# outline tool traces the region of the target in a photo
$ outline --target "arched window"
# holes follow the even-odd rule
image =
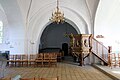
[[[3,23],[4,22],[0,21],[0,43],[4,42],[3,41]]]

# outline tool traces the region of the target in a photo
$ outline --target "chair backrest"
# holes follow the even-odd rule
[[[51,53],[50,55],[50,59],[57,59],[57,53]]]
[[[9,60],[15,60],[15,55],[9,55]]]
[[[58,80],[58,77],[54,78],[41,78],[41,80]]]
[[[22,78],[20,77],[22,76],[18,75],[13,78],[4,78],[0,79],[1,80],[59,80],[58,77],[52,78],[34,78],[36,77],[32,78]]]
[[[116,59],[116,54],[114,53],[111,54],[111,59],[114,60]]]
[[[37,59],[43,59],[43,53],[39,53],[41,54],[37,54]]]
[[[120,53],[118,53],[118,58],[120,61]]]
[[[50,59],[50,53],[44,53],[44,61],[46,59]]]
[[[11,78],[3,78],[1,79],[0,80],[11,80]]]
[[[37,80],[34,78],[20,78],[20,80]]]
[[[28,55],[24,54],[21,55],[22,60],[28,60]]]
[[[21,60],[21,55],[19,54],[20,55],[15,55],[15,60]]]
[[[30,54],[30,58],[29,59],[31,60],[35,60],[36,58],[36,54]]]

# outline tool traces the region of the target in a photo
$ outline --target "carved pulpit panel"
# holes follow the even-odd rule
[[[80,35],[81,39],[80,38],[81,42],[81,45],[80,45],[83,52],[89,52],[90,46],[90,36],[92,35],[86,34],[82,34]]]
[[[80,65],[81,67],[84,63],[84,59],[89,56],[90,51],[89,53],[90,49],[90,43],[91,37],[90,39],[91,35],[89,34],[79,34],[75,35],[71,34],[69,35],[70,41],[70,46],[72,50],[73,55],[75,55],[79,57],[80,61]]]

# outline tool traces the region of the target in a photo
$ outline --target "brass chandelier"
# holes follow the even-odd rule
[[[57,6],[55,12],[52,13],[52,17],[51,17],[50,21],[57,23],[57,24],[62,23],[65,21],[64,17],[64,13],[61,12],[59,8],[59,1],[57,0]]]

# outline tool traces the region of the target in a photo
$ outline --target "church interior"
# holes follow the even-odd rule
[[[0,80],[120,80],[120,41],[119,35],[120,25],[120,0],[63,0],[0,0]]]

